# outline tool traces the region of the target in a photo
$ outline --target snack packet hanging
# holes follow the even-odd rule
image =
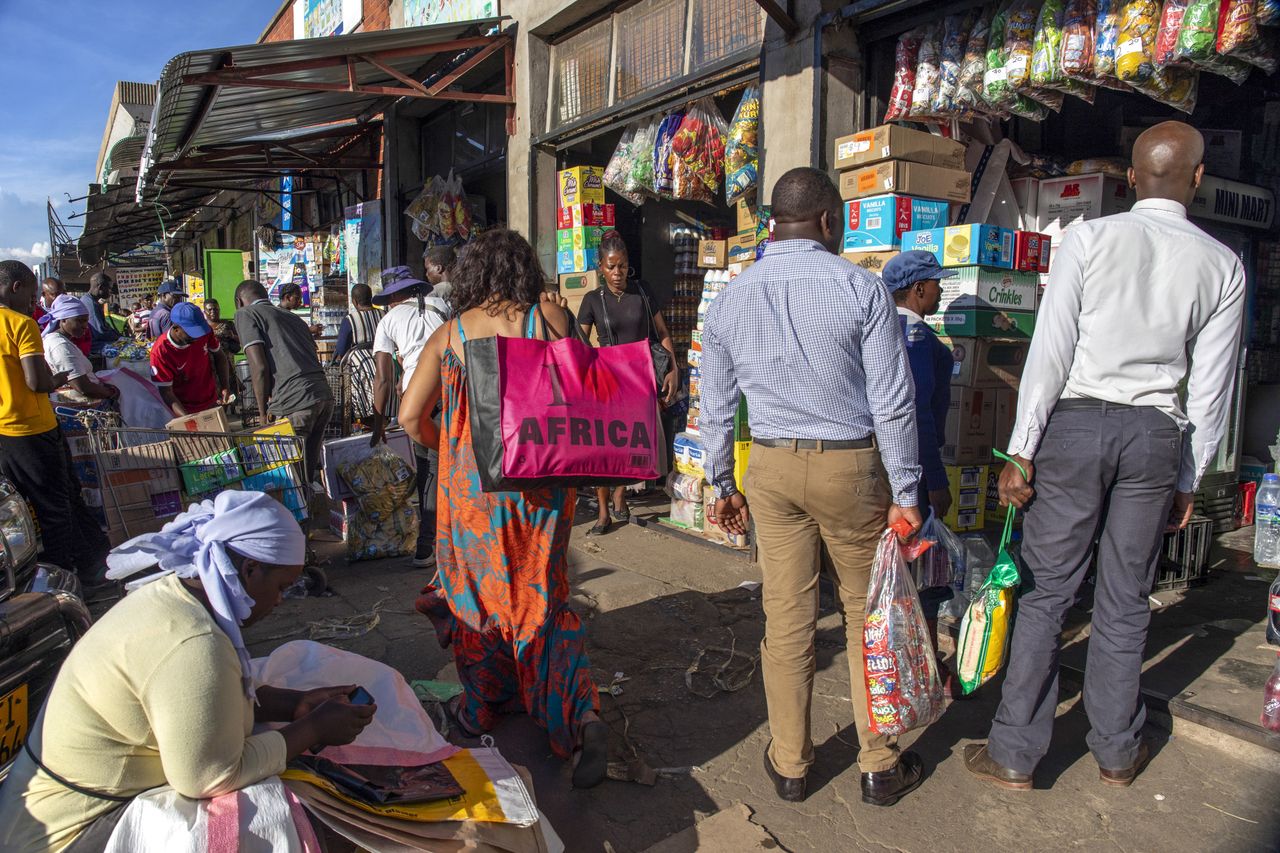
[[[1067,76],[1062,67],[1062,53],[1064,37],[1065,0],[1045,0],[1037,21],[1032,62],[1031,83],[1036,86],[1054,89],[1081,98],[1092,105],[1096,95],[1095,87]]]
[[[1004,45],[1009,85],[1016,90],[1022,90],[1031,85],[1031,68],[1034,50],[1034,39],[1039,7],[1037,0],[1016,0],[1008,11]]]
[[[1257,0],[1225,0],[1220,16],[1217,50],[1221,56],[1241,61],[1261,69],[1269,75],[1277,70],[1277,54],[1274,39],[1259,26]]]
[[[983,79],[986,69],[986,58],[987,42],[991,24],[990,17],[981,13],[976,16],[967,38],[965,54],[958,82],[958,87],[955,100],[958,106],[964,109],[977,110],[985,105],[982,97]]]
[[[944,21],[942,38],[940,48],[940,80],[936,95],[931,103],[931,111],[937,115],[950,115],[956,112],[960,73],[964,61],[969,35],[972,29],[972,22],[969,15],[948,15]]]
[[[1191,62],[1205,61],[1213,57],[1216,52],[1217,35],[1221,0],[1189,0],[1183,15],[1174,55],[1175,60]]]
[[[1089,85],[1129,92],[1130,88],[1112,76],[1099,76],[1095,70],[1096,47],[1096,24],[1098,17],[1098,0],[1067,0],[1062,17],[1062,46],[1060,66],[1065,77]]]
[[[904,33],[899,37],[895,50],[895,75],[888,106],[884,119],[886,123],[905,119],[909,116],[915,84],[918,55],[922,39],[921,32],[917,29]]]
[[[671,197],[676,200],[699,201],[711,204],[715,203],[716,197],[703,181],[698,176],[684,159],[673,154],[672,159],[672,186]]]
[[[672,141],[672,150],[706,186],[712,194],[720,191],[724,178],[725,154],[725,139],[728,127],[713,99],[704,97],[691,105]]]
[[[632,192],[627,188],[635,156],[635,140],[638,130],[634,125],[626,128],[606,167],[603,178],[604,185],[635,206],[639,206],[643,201],[643,195],[637,192]],[[645,156],[650,159],[649,152],[645,151]]]
[[[1009,81],[1009,71],[1004,47],[1006,38],[1008,11],[1007,7],[1002,7],[993,15],[988,36],[986,55],[986,67],[983,84],[983,97],[986,102],[997,109],[1005,109],[1015,98],[1015,92]]]
[[[1093,71],[1095,77],[1100,79],[1116,78],[1116,53],[1119,34],[1120,7],[1124,0],[1097,0],[1097,10],[1094,29],[1094,48]]]
[[[1176,50],[1178,37],[1189,0],[1165,0],[1157,34],[1154,56],[1154,61],[1157,68],[1165,68],[1172,65],[1189,64],[1185,60],[1181,61],[1176,57]]]
[[[898,735],[936,721],[945,708],[945,701],[934,654],[919,602],[918,592],[904,561],[896,532],[889,528],[881,537],[870,575],[863,633],[865,672],[870,729],[881,735]]]
[[[760,89],[750,85],[744,92],[730,125],[725,151],[725,193],[727,203],[731,204],[757,184],[758,144],[760,117]]]
[[[682,112],[673,112],[662,119],[655,135],[653,154],[654,170],[654,193],[668,197],[673,197],[674,181],[674,162],[676,158],[672,150],[672,141],[685,116]]]
[[[1155,100],[1187,114],[1193,113],[1196,105],[1198,94],[1199,69],[1176,66],[1171,66],[1163,69],[1157,69],[1151,78],[1143,83],[1134,83],[1134,89]]]
[[[1126,0],[1121,9],[1120,24],[1116,53],[1116,76],[1123,82],[1131,84],[1142,83],[1150,79],[1155,72],[1155,42],[1160,20],[1161,10],[1159,0]]]
[[[1016,592],[1021,579],[1018,568],[1009,551],[1016,508],[1009,506],[996,562],[991,571],[973,596],[962,620],[957,647],[957,673],[963,692],[968,695],[996,675],[1002,667],[1006,658]]]
[[[629,193],[656,193],[654,182],[654,148],[661,119],[655,118],[639,125],[633,141],[631,167],[624,185]]]
[[[915,79],[915,86],[909,112],[910,118],[917,119],[932,116],[932,103],[937,96],[940,85],[940,37],[938,24],[931,24],[925,28],[919,51]]]

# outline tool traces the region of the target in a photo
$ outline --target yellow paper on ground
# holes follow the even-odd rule
[[[469,820],[504,823],[524,822],[519,817],[507,815],[493,781],[469,750],[462,750],[442,762],[465,792],[462,797],[422,803],[375,805],[352,798],[325,778],[308,771],[291,767],[281,774],[282,779],[293,779],[314,785],[334,797],[356,808],[377,815],[418,822],[461,821]]]

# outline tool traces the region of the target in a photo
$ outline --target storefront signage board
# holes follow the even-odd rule
[[[1192,217],[1260,229],[1269,229],[1274,221],[1275,200],[1272,191],[1266,188],[1206,175],[1196,193],[1188,212]]]

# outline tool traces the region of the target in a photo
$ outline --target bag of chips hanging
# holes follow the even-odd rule
[[[909,115],[915,84],[917,61],[922,38],[919,30],[912,30],[900,35],[895,50],[895,75],[884,122],[905,120]]]
[[[636,126],[629,126],[625,130],[606,167],[603,178],[604,185],[635,206],[642,204],[644,196],[640,193],[630,191],[627,187],[634,162],[637,130]],[[644,155],[647,159],[651,159],[650,151],[645,150]]]
[[[993,107],[1003,109],[1014,99],[1016,94],[1009,81],[1009,73],[1004,45],[1005,45],[1008,17],[1008,8],[1002,8],[993,15],[988,36],[986,55],[986,71],[984,72],[983,93],[984,100]]]
[[[1189,0],[1183,15],[1174,55],[1174,59],[1192,62],[1208,60],[1216,53],[1216,47],[1221,0]]]
[[[1095,87],[1067,76],[1063,70],[1061,61],[1064,36],[1065,0],[1045,0],[1037,21],[1032,62],[1031,81],[1034,86],[1051,88],[1080,98],[1092,104],[1096,95]]]
[[[1165,0],[1156,39],[1154,61],[1157,68],[1165,68],[1172,65],[1189,64],[1185,61],[1179,61],[1176,55],[1178,37],[1189,0]]]
[[[1010,505],[1007,513],[1004,529],[995,565],[974,595],[963,617],[959,633],[957,659],[958,677],[964,694],[970,694],[998,673],[1005,662],[1016,594],[1020,579],[1018,568],[1009,551],[1016,509]]]
[[[1123,0],[1097,0],[1097,11],[1094,29],[1094,48],[1093,71],[1095,78],[1116,78],[1116,53],[1119,34],[1120,10]]]
[[[940,37],[939,28],[935,23],[925,28],[918,55],[914,89],[909,114],[913,120],[932,116],[932,104],[937,96],[940,85]]]
[[[655,118],[638,126],[633,142],[631,167],[626,177],[624,185],[629,193],[656,193],[654,181],[654,148],[661,119]]]
[[[654,174],[654,192],[667,197],[672,197],[674,185],[674,162],[676,158],[672,149],[672,141],[685,116],[682,112],[673,112],[662,119],[656,131],[653,152]]]
[[[1171,66],[1161,69],[1157,69],[1150,79],[1142,83],[1135,83],[1133,89],[1157,101],[1187,114],[1194,112],[1198,96],[1199,69],[1176,66]]]
[[[1126,0],[1121,9],[1119,32],[1116,51],[1116,76],[1122,81],[1130,84],[1141,83],[1150,79],[1155,71],[1155,43],[1161,15],[1161,8],[1158,0]]]
[[[945,708],[945,699],[937,671],[935,652],[929,638],[916,588],[903,556],[896,532],[889,528],[881,537],[870,575],[863,632],[865,672],[870,729],[881,735],[900,735],[915,728],[928,725],[940,717]]]
[[[960,72],[955,102],[962,109],[977,110],[985,106],[982,98],[983,80],[986,69],[986,58],[987,42],[991,24],[990,16],[978,13],[968,35],[963,62]]]
[[[729,128],[712,98],[701,98],[690,107],[672,141],[672,151],[713,194],[719,192],[723,183],[725,171],[725,138]]]
[[[1006,26],[1004,47],[1009,85],[1016,90],[1022,90],[1031,85],[1031,69],[1034,52],[1034,39],[1040,3],[1036,0],[1018,0],[1009,8]]]
[[[731,204],[757,184],[758,144],[760,120],[760,89],[750,85],[744,92],[730,124],[728,138],[725,148],[725,194],[727,203]]]
[[[972,22],[969,15],[948,15],[944,21],[942,38],[940,46],[940,79],[936,94],[931,104],[931,111],[937,115],[951,115],[955,113],[957,106],[956,100],[959,87],[959,77],[964,60],[969,36],[972,28]]]
[[[1217,51],[1223,57],[1239,60],[1259,68],[1269,75],[1277,70],[1277,55],[1274,39],[1259,26],[1257,0],[1225,0],[1220,15]]]
[[[683,158],[672,155],[672,186],[671,197],[678,200],[697,201],[705,202],[710,204],[715,203],[716,197],[703,181]]]

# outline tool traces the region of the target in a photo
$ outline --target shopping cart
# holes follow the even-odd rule
[[[286,420],[248,433],[204,433],[110,427],[91,428],[89,435],[97,464],[109,536],[114,543],[157,530],[192,503],[209,499],[228,489],[262,491],[276,498],[301,522],[307,518],[310,491],[305,484],[302,441],[293,435],[291,425]]]

